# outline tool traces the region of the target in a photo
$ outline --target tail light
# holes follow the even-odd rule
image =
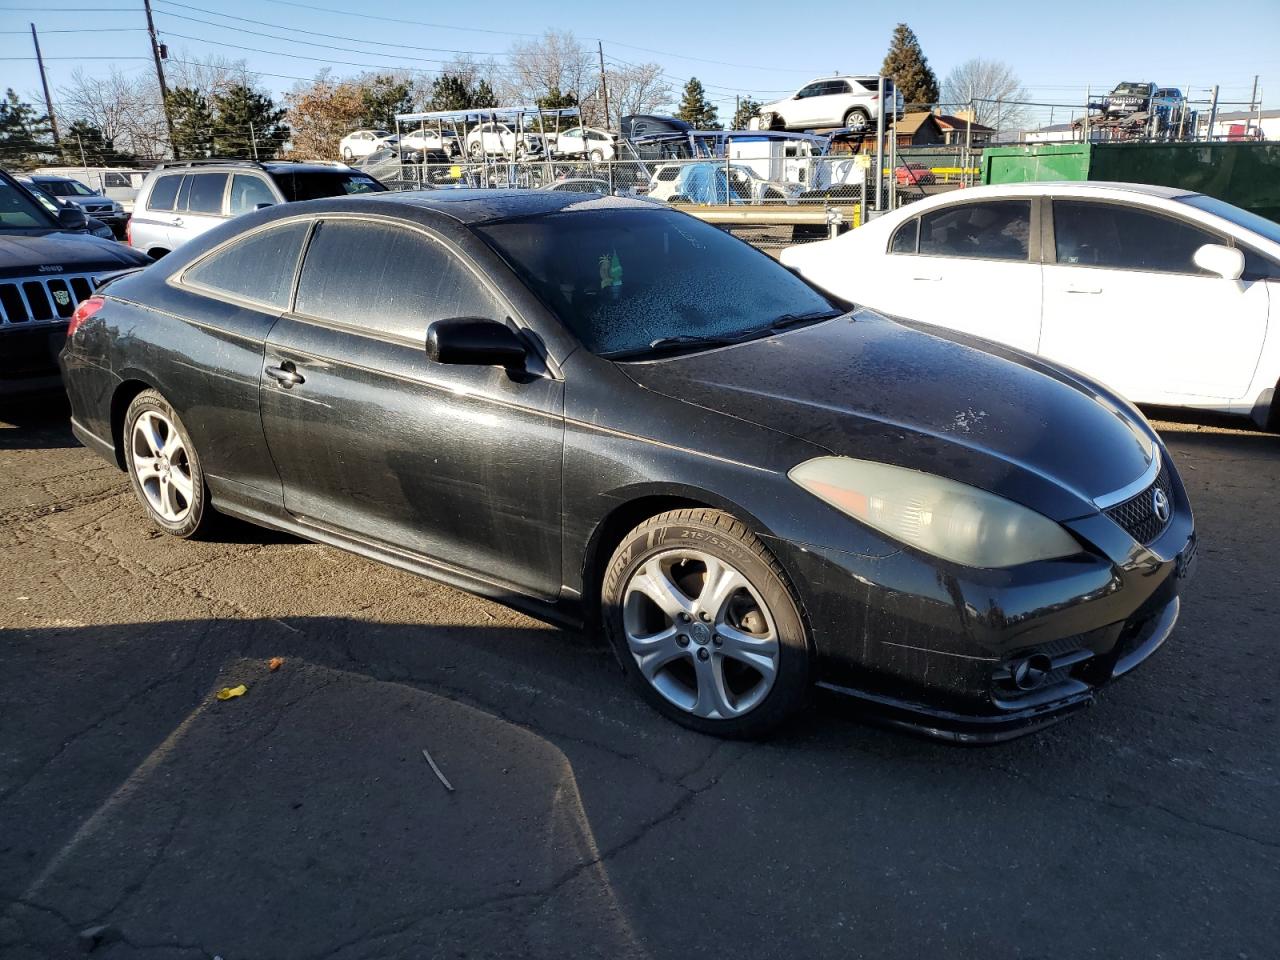
[[[125,240],[128,245],[132,246],[132,236],[131,234],[132,220],[131,216],[126,223],[125,236]]]
[[[98,312],[105,304],[104,298],[92,296],[78,304],[70,319],[67,330],[67,338],[72,337],[83,323]]]

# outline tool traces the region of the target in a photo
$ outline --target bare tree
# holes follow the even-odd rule
[[[521,104],[533,104],[551,94],[571,95],[577,104],[596,96],[599,83],[598,69],[592,52],[578,42],[571,31],[548,30],[540,39],[515,43],[508,51],[509,70],[504,89],[508,101]]]
[[[90,77],[79,67],[71,74],[71,82],[58,90],[60,112],[70,121],[78,120],[101,131],[104,138],[112,142],[116,149],[144,157],[163,157],[168,150],[167,133],[158,87],[153,77],[127,75],[113,65],[105,77]]]
[[[607,72],[607,79],[610,109],[610,122],[613,129],[621,129],[621,117],[626,115],[651,113],[672,103],[674,95],[672,88],[665,78],[662,68],[655,62],[618,67]]]
[[[1024,102],[1030,99],[1028,92],[1010,66],[1000,61],[973,58],[958,65],[947,74],[942,87],[942,101],[954,110],[973,101],[975,122],[1003,130],[1016,130],[1025,125],[1030,113]]]
[[[171,89],[182,88],[193,90],[210,101],[217,95],[224,95],[234,86],[258,88],[260,77],[248,69],[245,59],[233,60],[221,57],[216,57],[199,60],[191,59],[185,53],[166,63],[166,82]]]

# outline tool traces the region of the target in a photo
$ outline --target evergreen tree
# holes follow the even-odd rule
[[[388,75],[376,75],[363,77],[359,82],[364,121],[371,128],[395,130],[396,115],[411,112],[413,104],[411,83],[407,80]]]
[[[696,77],[692,77],[685,85],[682,98],[676,117],[689,123],[696,129],[721,129],[716,108],[708,101],[703,85]]]
[[[177,87],[168,92],[168,106],[173,122],[173,151],[175,158],[196,159],[212,156],[214,116],[207,99],[197,90],[187,87]]]
[[[748,96],[743,96],[739,99],[732,123],[732,129],[739,130],[748,129],[750,121],[757,115],[762,104]]]
[[[63,161],[69,164],[106,165],[134,162],[136,158],[131,154],[116,150],[112,141],[106,138],[100,129],[83,120],[77,120],[62,133],[60,146]]]
[[[552,86],[547,94],[537,99],[536,105],[545,110],[554,110],[574,107],[578,105],[576,97],[571,93],[562,93],[558,86]]]
[[[286,111],[277,107],[271,97],[242,84],[235,84],[213,96],[211,107],[213,115],[212,133],[214,150],[218,156],[266,159],[274,158],[289,138],[290,130],[283,122]]]
[[[465,78],[457,74],[443,73],[432,82],[432,90],[429,104],[430,110],[467,110],[496,105],[496,98],[492,89],[486,81],[481,80],[471,87]]]
[[[29,103],[21,101],[14,89],[8,89],[0,103],[0,165],[20,169],[38,165],[42,157],[53,152],[50,139],[51,129],[47,117],[40,113]]]
[[[922,105],[938,103],[939,98],[939,86],[936,76],[930,67],[914,32],[904,23],[899,23],[894,30],[890,46],[881,70],[882,75],[891,78],[907,105]]]

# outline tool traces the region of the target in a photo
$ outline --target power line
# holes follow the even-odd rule
[[[258,31],[250,30],[243,27],[227,24],[220,24],[215,22],[173,13],[165,10],[156,11],[166,17],[171,17],[224,29],[233,30],[240,34],[247,34],[285,42],[365,55],[380,56],[381,52],[322,43]],[[457,51],[439,48],[412,47],[408,45],[388,44],[386,46],[395,46],[410,50],[430,50],[434,52],[475,53],[472,51]],[[446,62],[429,60],[426,62]],[[330,39],[343,39],[337,36]],[[183,36],[180,34],[172,34],[176,36]]]
[[[270,50],[187,35],[166,30],[167,36],[190,40],[197,42],[264,54],[271,56],[279,56],[327,64],[359,67],[374,70],[401,70],[414,73],[434,73],[438,72],[404,65],[359,63],[287,53],[282,51]],[[445,64],[449,61],[420,58],[425,62]]]
[[[463,50],[448,48],[427,47],[420,45],[386,42],[354,37],[346,37],[243,17],[235,16],[204,8],[176,2],[172,0],[155,0],[167,7],[172,6],[208,14],[231,20],[329,39],[354,41],[362,44],[414,51],[425,50],[475,56],[505,56],[503,52]],[[163,15],[222,28],[237,30],[248,33],[252,32],[236,26],[204,20],[179,14],[166,10],[159,10]],[[285,39],[291,42],[304,43],[315,46],[327,46],[294,39],[277,37],[274,39]],[[264,36],[271,36],[266,34],[258,34]]]
[[[41,34],[70,34],[114,32],[146,32],[144,28],[78,28],[76,29],[42,29]],[[0,34],[25,34],[29,31],[17,30],[2,30]]]

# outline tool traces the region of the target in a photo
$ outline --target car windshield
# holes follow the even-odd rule
[[[843,310],[767,255],[712,225],[680,213],[656,207],[643,209],[614,207],[615,200],[586,200],[558,213],[492,222],[478,226],[475,231],[509,263],[515,271],[592,353],[617,359],[650,356],[673,348],[692,349],[769,333],[771,325],[835,316]]]
[[[41,181],[40,186],[53,195],[62,197],[81,196],[98,196],[92,190],[77,181],[71,180],[55,180],[51,181]]]
[[[40,207],[37,200],[24,189],[4,179],[0,179],[0,231],[40,229],[47,230],[56,226],[56,221]]]
[[[1198,209],[1222,218],[1251,231],[1275,243],[1280,243],[1280,224],[1223,201],[1201,194],[1194,194],[1176,198],[1181,202]]]
[[[367,174],[344,170],[322,171],[286,171],[272,171],[272,176],[287,201],[292,202],[355,194],[386,191],[385,187]]]
[[[1148,84],[1138,83],[1122,83],[1115,88],[1112,95],[1127,96],[1145,96],[1150,92],[1150,88]]]

